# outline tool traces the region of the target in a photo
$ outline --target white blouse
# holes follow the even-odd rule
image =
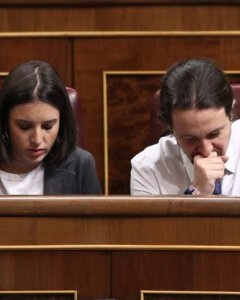
[[[44,169],[42,165],[41,164],[36,168],[31,171],[31,172],[23,174],[16,174],[5,172],[1,170],[0,171],[0,194],[7,195],[5,194],[20,195],[38,195],[43,194],[44,182]]]

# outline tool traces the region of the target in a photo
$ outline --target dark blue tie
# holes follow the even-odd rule
[[[215,182],[215,186],[213,194],[215,195],[219,195],[222,194],[221,185],[221,181],[220,180],[216,180]]]

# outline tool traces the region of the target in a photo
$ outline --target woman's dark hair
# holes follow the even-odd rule
[[[224,107],[227,116],[231,117],[232,104],[233,100],[233,96],[231,87],[226,78],[224,73],[218,68],[214,62],[206,58],[192,58],[194,59],[185,60],[172,66],[163,78],[161,87],[160,100],[160,104],[161,118],[170,126],[172,126],[172,113],[173,109],[195,109],[202,110],[200,109],[219,108]]]
[[[58,164],[71,153],[75,146],[76,142],[76,126],[73,112],[66,88],[55,69],[48,63],[41,61],[28,61],[17,66],[9,73],[0,89],[0,160],[4,162],[9,161],[11,154],[11,140],[8,146],[4,139],[8,130],[8,123],[10,111],[17,105],[33,102],[35,99],[49,104],[58,109],[60,116],[60,125],[58,134],[55,142],[49,153],[44,160],[44,162]]]

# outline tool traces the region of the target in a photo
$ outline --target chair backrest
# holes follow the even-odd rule
[[[232,119],[235,120],[240,118],[240,84],[231,84],[232,89],[234,98],[235,100],[235,102],[232,113]]]
[[[151,145],[157,143],[160,137],[165,135],[165,134],[167,131],[167,125],[164,121],[160,119],[160,89],[153,94],[150,105],[150,120],[149,139],[149,145]]]
[[[69,97],[73,110],[77,128],[77,146],[82,147],[80,148],[85,148],[85,140],[83,126],[82,117],[82,113],[80,99],[78,92],[73,88],[71,87],[66,87]]]
[[[159,106],[160,98],[160,90],[157,90],[154,94],[151,100],[150,109],[151,109],[150,114],[151,114],[150,119],[150,124],[149,143],[150,145],[158,142],[159,138],[164,135],[168,133],[168,128],[165,122],[161,120],[159,116],[160,114],[160,104]],[[231,84],[232,89],[235,102],[232,113],[232,120],[235,120],[240,118],[240,84]]]

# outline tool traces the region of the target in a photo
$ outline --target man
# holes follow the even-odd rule
[[[231,114],[233,103],[233,97],[231,88],[223,72],[209,59],[201,58],[186,60],[173,66],[164,77],[161,85],[160,102],[161,115],[172,131],[171,135],[160,138],[159,143],[148,147],[134,157],[131,161],[132,168],[131,173],[131,195],[155,195],[178,194],[205,195],[220,194],[231,196],[240,196],[240,121],[231,122]]]

